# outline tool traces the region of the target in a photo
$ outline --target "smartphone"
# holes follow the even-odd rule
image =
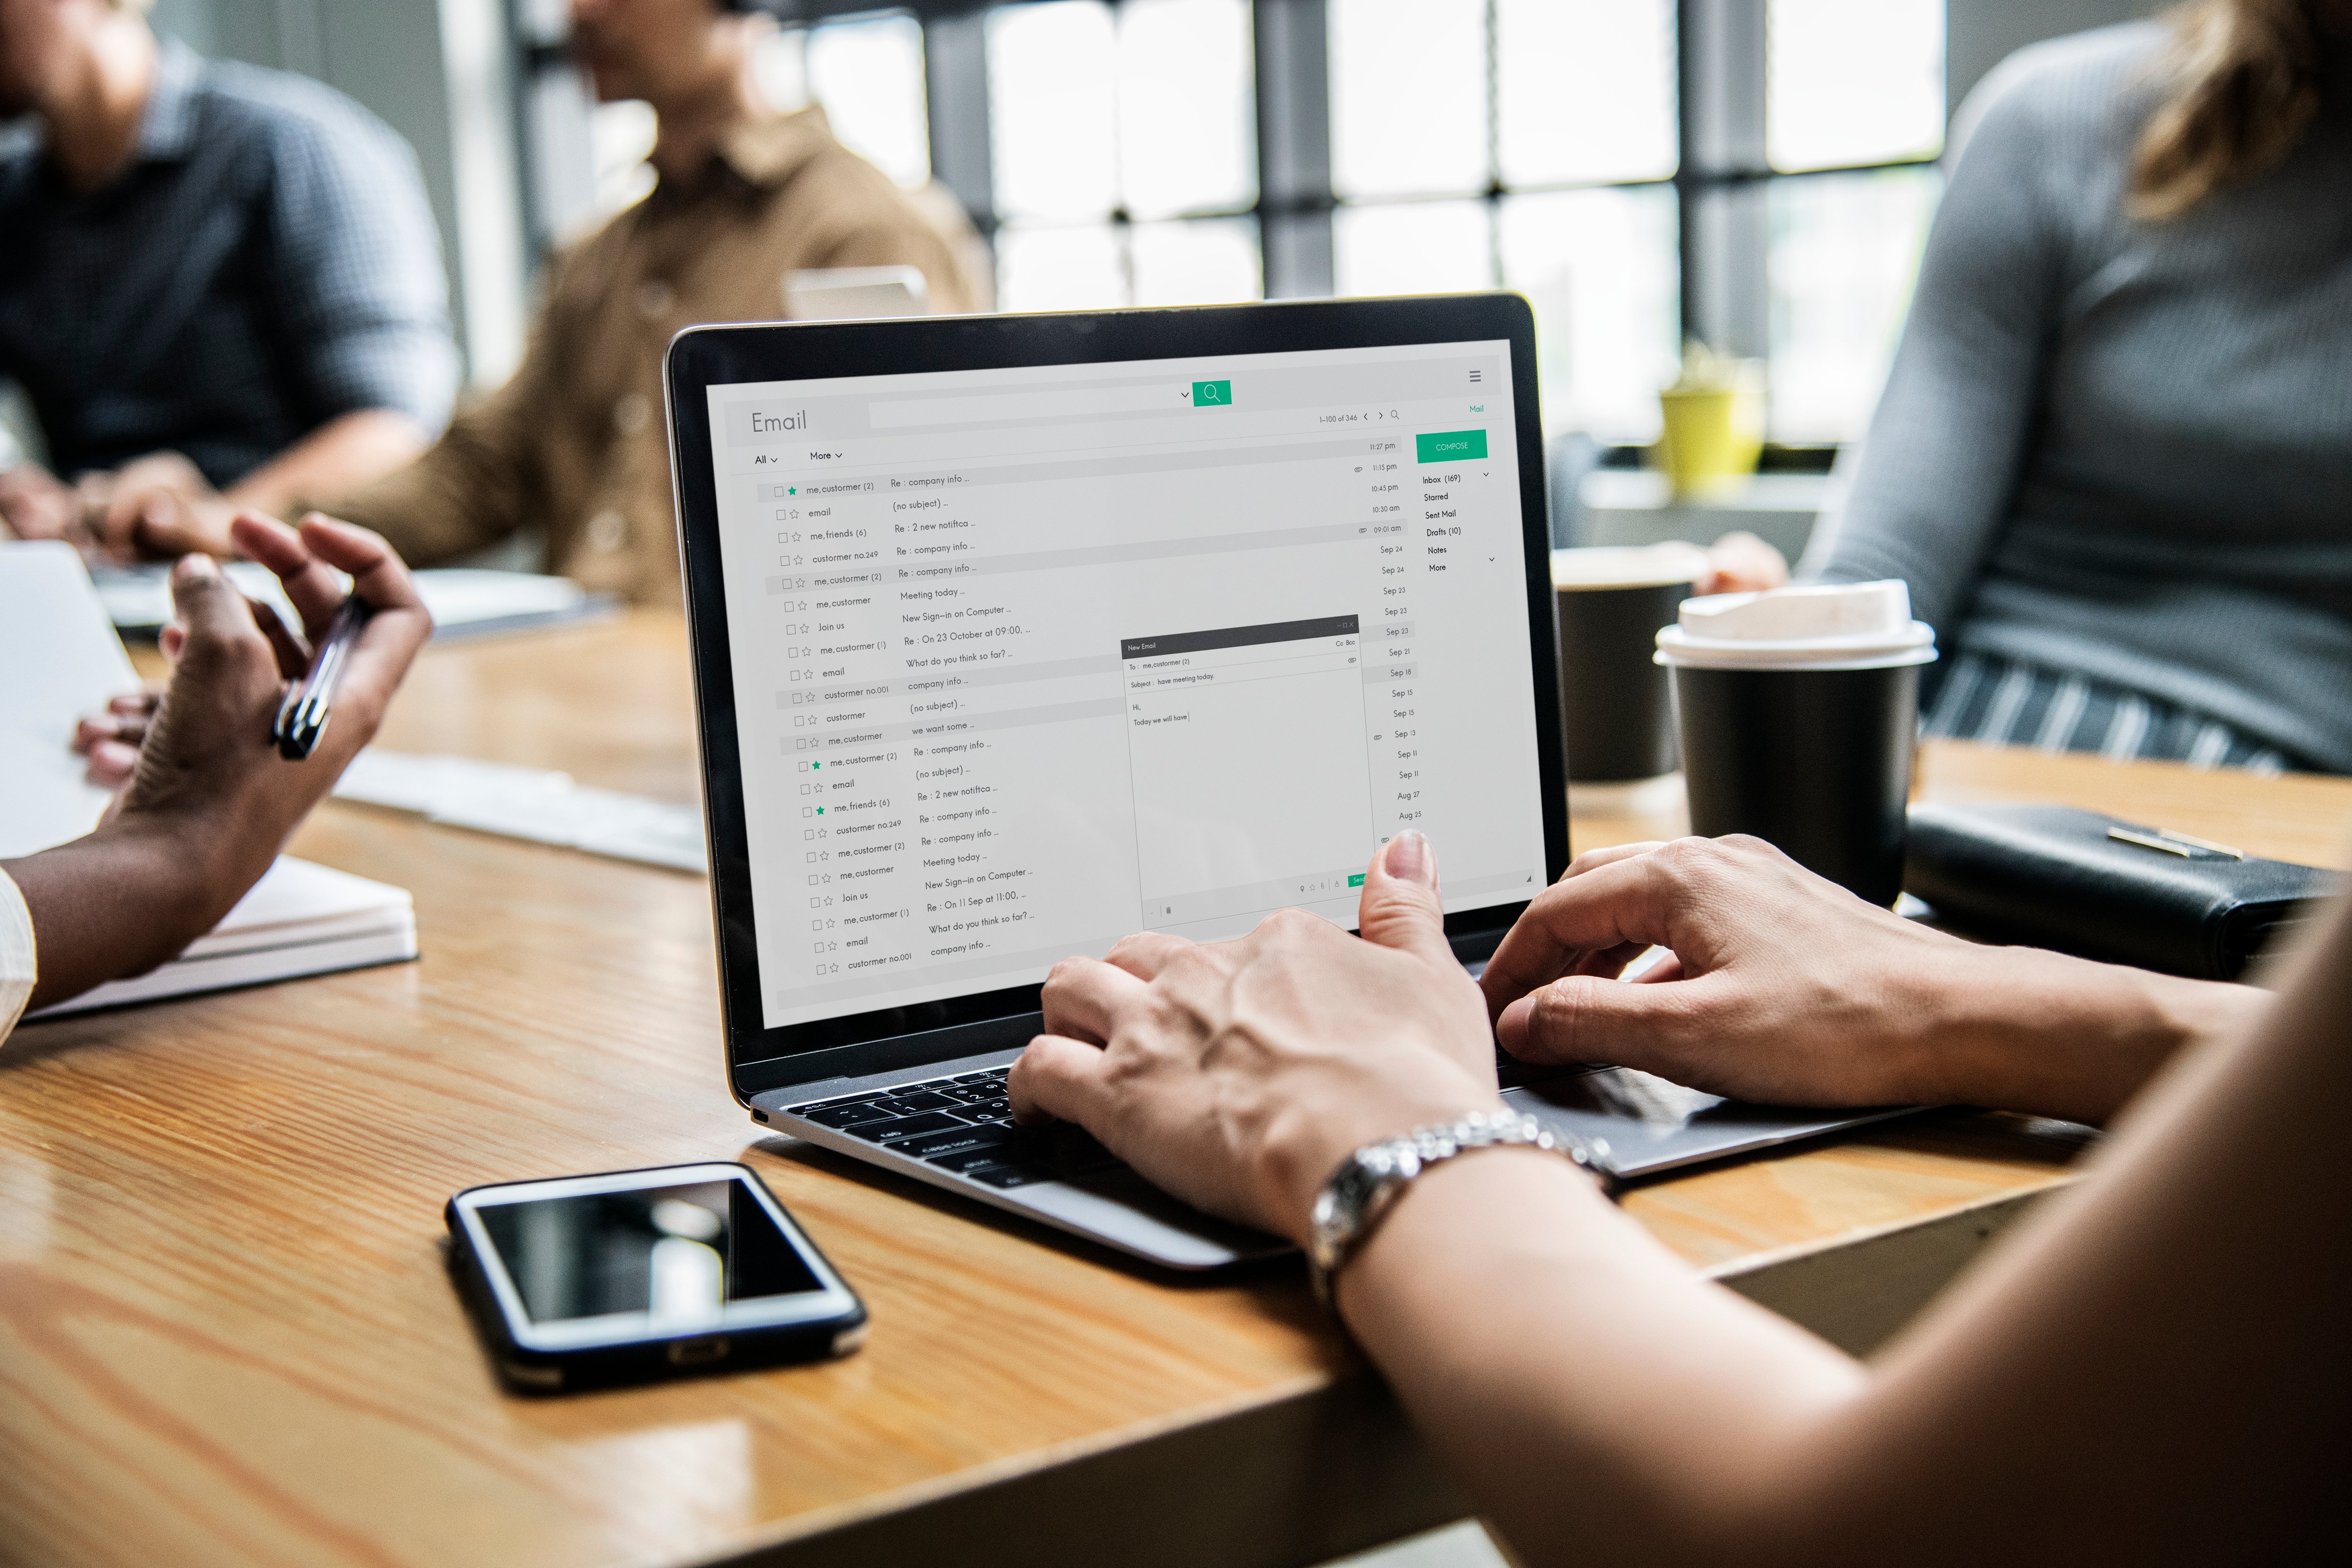
[[[446,1205],[451,1266],[507,1385],[520,1392],[550,1393],[847,1354],[865,1339],[867,1314],[861,1301],[751,1170],[737,1163],[716,1163],[480,1186],[458,1193]]]

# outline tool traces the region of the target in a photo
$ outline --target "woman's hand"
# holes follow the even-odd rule
[[[131,778],[92,835],[8,866],[32,910],[41,947],[37,1006],[61,1000],[101,981],[140,973],[171,957],[219,920],[267,869],[300,819],[330,791],[350,758],[371,738],[432,622],[398,556],[376,534],[312,514],[296,530],[248,512],[234,522],[236,547],[277,574],[310,638],[322,636],[345,595],[340,572],[374,611],[352,648],[335,698],[332,720],[313,754],[299,763],[280,758],[270,737],[273,719],[289,686],[305,673],[309,650],[268,609],[247,603],[207,556],[185,556],[172,573],[175,620],[162,639],[175,666],[169,685],[146,722]]]
[[[330,789],[352,756],[372,737],[416,650],[431,633],[431,620],[403,563],[380,536],[312,513],[297,530],[248,511],[231,525],[236,548],[277,574],[310,642],[323,637],[345,595],[340,572],[373,611],[352,649],[335,695],[332,720],[311,757],[296,763],[279,757],[270,736],[274,717],[290,684],[304,678],[310,652],[268,606],[247,601],[206,555],[184,556],[172,575],[176,621],[163,633],[163,649],[174,665],[172,679],[148,722],[129,785],[109,811],[109,822],[201,818],[235,859],[266,866],[287,834]]]
[[[1709,574],[1697,584],[1695,592],[1701,596],[1731,593],[1769,590],[1785,585],[1790,580],[1789,563],[1776,548],[1749,531],[1736,531],[1719,537],[1707,550]]]
[[[1584,856],[1532,903],[1496,952],[1481,982],[1502,1046],[1519,1059],[1545,1063],[1603,1062],[1640,1068],[1695,1088],[1763,1103],[1817,1106],[1960,1102],[2103,1121],[2183,1044],[2227,1030],[2263,1005],[2263,994],[2018,948],[1979,946],[1899,918],[1811,873],[1760,839],[1733,837],[1622,847]],[[1614,976],[1652,944],[1673,953],[1632,984]]]
[[[1151,932],[1126,939],[1103,961],[1074,957],[1056,966],[1045,986],[1045,1029],[1013,1067],[1009,1083],[1017,1118],[1028,1123],[1058,1118],[1078,1123],[1157,1185],[1213,1213],[1303,1241],[1315,1193],[1346,1155],[1367,1142],[1498,1106],[1491,1037],[1479,993],[1444,938],[1433,851],[1419,833],[1396,837],[1370,864],[1360,904],[1363,940],[1302,910],[1278,911],[1241,940],[1205,945]]]

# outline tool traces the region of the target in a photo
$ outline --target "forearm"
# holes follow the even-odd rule
[[[335,515],[382,534],[413,566],[436,564],[505,539],[531,519],[537,494],[538,447],[531,405],[519,379],[460,415],[436,442],[415,460],[342,499],[334,510]]]
[[[18,887],[33,920],[39,971],[29,1005],[35,1009],[64,1001],[107,981],[142,973],[173,958],[225,914],[215,853],[153,828],[126,829],[111,824],[81,839],[0,865]]]
[[[407,414],[387,409],[368,409],[348,414],[328,423],[229,489],[223,498],[236,509],[249,508],[281,517],[313,507],[327,506],[414,459],[429,443],[429,435]]]
[[[1936,1103],[1969,1104],[2103,1124],[2178,1054],[2252,1026],[2272,1005],[2269,993],[2249,986],[2190,980],[2025,948],[1971,948],[1965,962],[1936,977],[1934,996],[1921,1011],[1926,1035],[1921,1059],[1929,1065],[1919,1099]]]
[[[1496,1152],[1463,1157],[1422,1177],[1340,1275],[1339,1302],[1348,1325],[1390,1380],[1423,1434],[1524,1562],[1600,1561],[1693,1564],[1763,1559],[1759,1532],[1780,1517],[1779,1457],[1864,1388],[1860,1365],[1788,1323],[1699,1279],[1556,1156]]]

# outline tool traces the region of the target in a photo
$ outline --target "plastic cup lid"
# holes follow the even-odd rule
[[[1693,584],[1708,576],[1710,569],[1706,550],[1695,544],[1675,542],[1647,546],[1574,548],[1551,552],[1550,562],[1552,581],[1556,590],[1598,590]]]
[[[1932,662],[1937,657],[1932,627],[1912,618],[1906,584],[1898,579],[1854,584],[1806,584],[1766,591],[1692,598],[1682,603],[1677,623],[1658,632],[1656,663],[1687,668],[1842,669],[1897,667]]]

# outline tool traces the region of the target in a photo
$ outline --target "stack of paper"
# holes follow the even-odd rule
[[[139,684],[75,552],[61,543],[0,544],[0,859],[21,857],[82,836],[94,827],[110,797],[83,781],[83,760],[68,750],[77,719]],[[173,960],[145,976],[101,986],[36,1017],[408,960],[418,955],[413,902],[405,890],[283,857],[216,928]]]
[[[568,774],[447,755],[415,755],[370,749],[354,759],[336,789],[337,797],[422,815],[436,823],[698,873],[708,870],[702,816],[698,808],[628,794],[577,785]]]

